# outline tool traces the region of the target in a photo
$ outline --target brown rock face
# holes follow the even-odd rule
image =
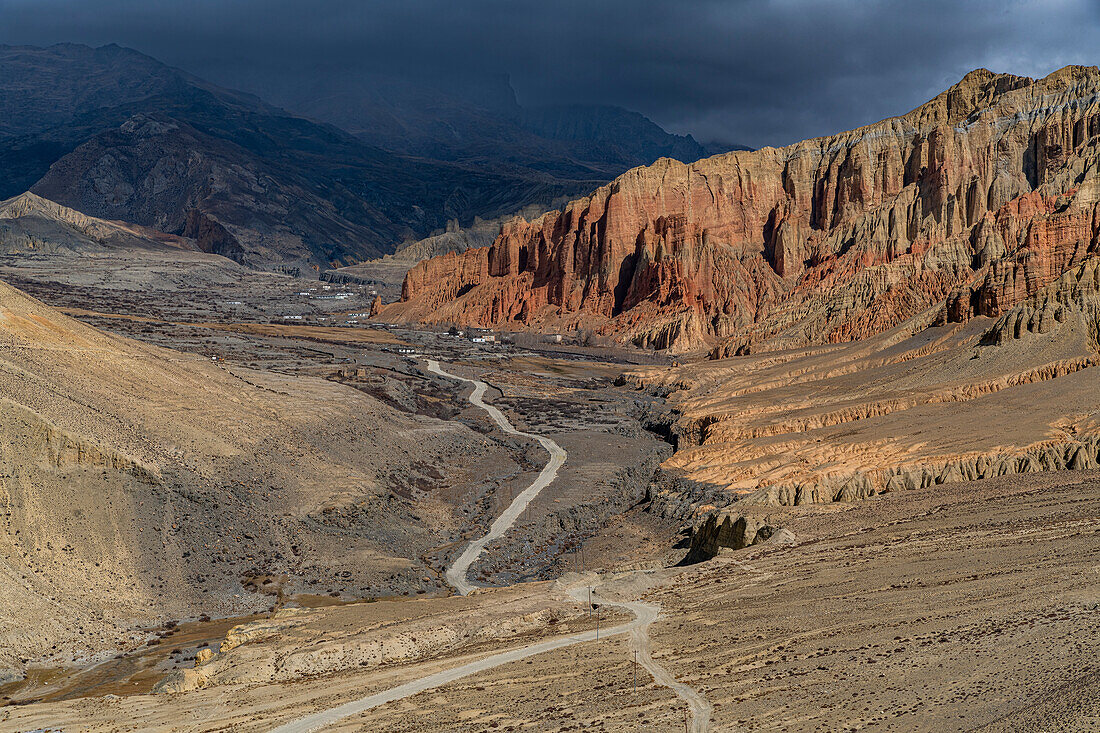
[[[493,245],[424,261],[407,273],[401,302],[383,311],[387,319],[555,329],[592,328],[638,345],[681,350],[713,348],[716,356],[863,338],[943,302],[947,321],[1000,313],[1096,251],[1100,226],[1100,72],[1094,67],[1067,67],[1041,80],[976,71],[939,96],[906,115],[835,136],[805,141],[785,148],[723,154],[688,165],[665,159],[629,172],[588,196],[530,222],[518,219],[505,224]]]
[[[244,253],[239,241],[217,221],[196,209],[192,209],[187,212],[183,236],[195,239],[197,244],[202,251],[220,255],[239,261],[243,259]]]

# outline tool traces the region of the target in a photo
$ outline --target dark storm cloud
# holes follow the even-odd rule
[[[673,131],[754,145],[779,144],[845,129],[910,110],[978,66],[1035,77],[1070,63],[1095,64],[1100,60],[1100,3],[1095,0],[934,0],[929,2],[689,0],[658,2],[646,0],[477,0],[368,2],[347,0],[222,1],[144,0],[0,0],[0,42],[41,44],[62,41],[124,44],[223,84],[264,89],[280,84],[307,84],[318,75],[396,73],[450,83],[484,74],[509,73],[521,103],[601,102],[637,109]]]

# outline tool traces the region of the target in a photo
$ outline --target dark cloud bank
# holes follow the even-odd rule
[[[691,133],[701,140],[734,141],[756,146],[786,143],[843,130],[906,111],[941,91],[974,67],[1039,77],[1069,63],[1100,63],[1100,3],[1095,0],[866,1],[630,0],[463,0],[371,2],[360,0],[143,0],[0,0],[0,43],[38,45],[65,41],[129,46],[218,83],[278,97],[325,80],[405,78],[465,95],[483,91],[481,80],[509,76],[521,104],[606,103],[638,110],[673,132]]]

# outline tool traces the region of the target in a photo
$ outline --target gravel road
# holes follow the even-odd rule
[[[658,618],[660,607],[651,603],[627,600],[612,600],[593,593],[592,587],[600,577],[593,574],[576,581],[566,590],[575,600],[623,608],[635,616],[631,622],[605,629],[552,639],[507,651],[420,678],[382,692],[318,712],[275,728],[273,733],[308,733],[386,703],[396,701],[483,671],[532,656],[580,643],[609,638],[626,633],[630,634],[632,648],[638,652],[638,660],[658,684],[670,688],[687,703],[692,715],[691,733],[707,733],[713,708],[699,692],[675,679],[673,675],[652,659],[648,627]],[[554,440],[517,430],[498,409],[481,400],[489,387],[482,381],[458,377],[443,370],[437,361],[428,359],[428,369],[437,375],[474,384],[474,390],[468,399],[471,403],[485,410],[504,432],[537,440],[550,453],[550,460],[533,483],[519,495],[495,521],[486,535],[470,543],[446,572],[446,577],[459,593],[465,595],[475,588],[467,580],[468,569],[481,553],[488,542],[503,536],[534,497],[552,482],[568,455]]]

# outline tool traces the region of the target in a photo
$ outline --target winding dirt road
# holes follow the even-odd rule
[[[669,688],[687,703],[692,716],[691,733],[707,733],[713,708],[702,695],[688,685],[678,682],[672,674],[652,659],[648,629],[661,612],[658,605],[635,600],[613,599],[592,591],[603,587],[598,574],[590,573],[570,580],[564,589],[574,600],[583,603],[591,602],[625,609],[635,616],[631,622],[608,628],[547,640],[496,654],[423,677],[385,691],[318,712],[275,728],[272,733],[306,733],[323,728],[340,720],[498,666],[579,643],[608,638],[630,633],[632,649],[638,651],[638,660],[658,684]],[[504,432],[537,440],[550,454],[550,460],[533,483],[519,495],[493,523],[487,534],[469,544],[446,572],[447,580],[464,596],[475,588],[466,580],[469,567],[483,551],[487,543],[502,536],[512,525],[529,502],[552,481],[568,455],[554,440],[517,430],[498,409],[481,400],[489,386],[485,382],[458,377],[443,370],[436,360],[427,360],[429,370],[441,376],[470,383],[476,386],[468,401],[487,412]],[[647,576],[647,582],[656,578],[652,572],[636,571],[622,575],[607,584],[614,596],[616,583],[625,577]]]
[[[631,634],[631,648],[638,652],[638,661],[651,675],[657,684],[669,688],[688,704],[691,715],[691,733],[704,733],[708,731],[713,708],[704,696],[688,685],[678,682],[670,672],[658,664],[652,657],[648,628],[658,617],[660,610],[658,605],[641,601],[613,600],[592,594],[593,602],[622,608],[634,614],[635,620],[626,626],[615,627],[605,632],[609,636],[627,631]],[[570,594],[575,600],[586,602],[587,587],[575,587],[570,590]]]
[[[489,531],[479,539],[470,542],[445,573],[446,580],[462,595],[468,595],[475,587],[468,582],[467,575],[470,567],[481,554],[488,543],[504,536],[533,498],[554,480],[560,467],[566,462],[567,452],[552,439],[517,430],[499,409],[482,401],[488,386],[484,381],[463,378],[449,373],[441,368],[438,361],[427,360],[428,370],[443,377],[473,384],[475,389],[468,399],[474,405],[486,411],[503,432],[536,440],[550,455],[550,459],[531,485],[522,491],[492,524]]]

